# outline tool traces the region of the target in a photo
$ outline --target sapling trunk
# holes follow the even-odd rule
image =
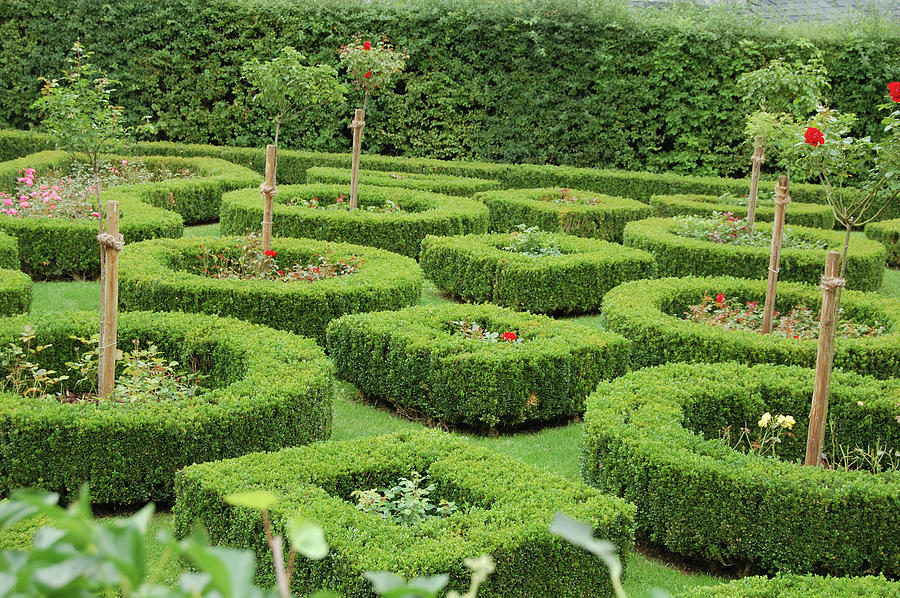
[[[279,140],[279,135],[281,120],[283,113],[276,117],[275,122],[276,126],[275,131],[274,141],[275,151],[275,165],[274,167],[275,173],[273,176],[273,185],[277,179],[277,156]]]
[[[106,249],[104,245],[100,243],[100,279],[99,332],[99,337],[98,350],[102,351],[105,345],[104,340],[105,316],[105,293],[104,288],[105,277],[104,273],[105,265]],[[92,158],[93,166],[93,179],[95,195],[97,204],[98,224],[98,235],[103,233],[103,215],[100,186],[99,167],[99,155],[95,154]],[[98,390],[103,387],[102,371],[98,366]]]
[[[847,267],[847,260],[849,244],[852,230],[854,226],[854,220],[851,218],[845,222],[845,236],[841,259],[841,264],[839,277],[845,280],[845,275]],[[840,305],[842,289],[844,287],[838,287],[835,294],[834,313],[835,322],[838,323],[840,319]]]

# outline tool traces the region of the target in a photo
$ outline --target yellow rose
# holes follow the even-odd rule
[[[758,426],[762,428],[768,427],[772,419],[770,412],[765,412],[761,418],[758,422]]]
[[[775,420],[775,426],[784,428],[791,429],[796,422],[792,416],[788,415],[778,415]]]

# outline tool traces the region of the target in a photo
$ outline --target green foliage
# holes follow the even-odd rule
[[[714,212],[727,212],[741,218],[747,218],[747,202],[731,197],[718,197],[710,195],[678,194],[669,195],[653,195],[649,202],[654,211],[654,216],[663,217],[686,216],[691,215],[711,218]],[[834,217],[830,207],[824,205],[801,203],[792,201],[785,213],[786,224],[815,228],[831,229],[834,225]],[[768,205],[760,198],[756,210],[756,220],[771,222],[774,218],[775,209],[772,205]]]
[[[737,82],[737,87],[743,94],[743,100],[752,106],[758,106],[760,110],[772,113],[789,113],[798,119],[802,119],[815,112],[818,106],[825,104],[824,92],[829,88],[828,74],[820,54],[814,56],[809,62],[803,63],[796,61],[790,64],[782,56],[771,61],[764,67],[741,75]]]
[[[435,491],[436,485],[432,483],[424,487],[420,485],[428,480],[428,476],[423,476],[415,470],[409,478],[402,477],[393,487],[380,489],[354,490],[350,496],[358,500],[356,508],[366,513],[376,514],[388,520],[404,525],[415,525],[436,517],[448,517],[459,509],[454,502],[443,499],[436,506],[429,495]]]
[[[338,53],[342,65],[346,67],[348,75],[356,86],[364,93],[363,106],[364,111],[370,96],[376,89],[389,86],[394,78],[402,72],[409,55],[404,52],[397,50],[383,39],[379,41],[374,45],[368,40],[364,41],[357,36],[347,44],[340,47]]]
[[[502,250],[530,257],[545,257],[562,255],[559,245],[557,236],[552,233],[544,231],[537,227],[528,227],[521,223],[508,237],[508,245],[501,248]]]
[[[26,274],[17,270],[0,269],[0,315],[8,316],[20,314],[30,310],[32,301],[33,285],[30,277]]]
[[[212,539],[265,550],[258,513],[225,505],[223,496],[252,489],[272,492],[280,499],[271,512],[274,530],[281,530],[290,515],[320,521],[332,550],[331,556],[321,561],[298,561],[291,590],[302,596],[325,586],[349,598],[371,596],[372,589],[362,575],[364,571],[391,571],[404,578],[448,574],[451,587],[464,587],[471,574],[461,563],[471,555],[491,554],[497,569],[477,590],[480,598],[543,596],[611,596],[609,581],[596,574],[596,564],[588,554],[553,537],[547,530],[554,513],[561,510],[592,525],[598,534],[623,547],[630,547],[632,508],[623,501],[603,495],[579,483],[574,483],[436,431],[423,431],[347,441],[323,443],[296,449],[192,466],[178,473],[175,524],[177,534],[188,533],[198,521],[206,527]],[[431,519],[411,529],[356,510],[350,496],[354,489],[392,484],[400,477],[410,477],[415,470],[429,476],[441,496],[458,504],[461,509],[449,517]],[[262,580],[272,580],[272,568],[260,559]]]
[[[887,260],[888,264],[895,267],[900,267],[900,218],[891,220],[871,223],[866,226],[865,231],[866,237],[881,243],[886,247],[888,255]]]
[[[314,341],[232,320],[192,314],[124,313],[119,316],[118,337],[124,346],[134,338],[145,345],[154,342],[165,357],[174,359],[205,375],[203,388],[197,396],[176,401],[143,400],[132,402],[70,403],[0,394],[0,429],[6,430],[0,441],[0,493],[19,487],[38,486],[70,498],[81,482],[91,481],[97,501],[122,505],[140,504],[148,500],[171,501],[174,472],[188,464],[327,439],[331,430],[332,377],[330,364]],[[77,358],[83,348],[74,337],[88,337],[96,328],[96,315],[87,312],[8,318],[0,326],[0,343],[4,346],[17,337],[26,323],[35,329],[35,343],[53,346],[41,352],[37,363],[46,370],[64,371],[66,362]],[[70,380],[73,392],[83,389]]]
[[[355,383],[364,394],[442,421],[484,430],[492,426],[512,426],[526,422],[547,423],[581,414],[583,399],[600,380],[620,376],[627,368],[628,341],[619,336],[540,316],[506,310],[492,305],[450,305],[407,308],[400,311],[346,316],[329,324],[326,345],[336,364],[339,378]],[[484,330],[515,333],[518,342],[485,343],[457,333],[459,321],[478,322]]]
[[[681,237],[673,233],[678,224],[675,219],[652,218],[627,224],[624,233],[624,242],[626,246],[642,249],[655,256],[658,276],[709,276],[728,275],[754,279],[767,278],[770,255],[769,246],[749,247]],[[861,238],[848,253],[847,288],[873,292],[879,288],[884,273],[885,249],[880,243]],[[784,248],[781,254],[779,281],[805,282],[809,284],[818,284],[822,275],[826,249],[796,249]],[[824,242],[829,250],[836,250],[844,245],[842,232],[798,227],[792,227],[792,234],[801,241]],[[757,223],[755,229],[770,234],[771,223]]]
[[[895,577],[900,567],[900,538],[896,534],[900,521],[896,507],[900,494],[895,475],[800,466],[805,451],[806,419],[814,383],[814,370],[794,367],[764,365],[751,367],[728,363],[722,364],[674,364],[638,371],[601,385],[588,400],[583,449],[583,476],[591,485],[627,498],[637,505],[637,534],[674,552],[735,564],[750,564],[767,571],[817,572],[844,575],[882,572]],[[829,418],[838,441],[871,446],[879,442],[900,446],[900,429],[895,418],[900,417],[900,381],[884,381],[836,371],[832,377]],[[726,426],[735,429],[756,421],[762,411],[796,414],[795,436],[782,438],[778,459],[734,451],[717,439]]]
[[[447,195],[468,197],[479,191],[502,188],[500,181],[440,174],[423,174],[411,172],[394,172],[378,170],[361,170],[359,180],[361,185],[393,186],[434,192]],[[348,169],[332,167],[314,167],[307,170],[306,183],[350,184],[351,174]],[[366,164],[372,157],[367,155],[362,159]]]
[[[888,580],[881,576],[867,576],[847,578],[778,574],[774,578],[758,577],[747,577],[724,584],[708,587],[691,588],[676,594],[676,598],[809,598],[813,596],[826,596],[830,598],[892,598],[900,594],[900,583]]]
[[[516,309],[538,313],[569,314],[598,312],[604,294],[622,282],[655,276],[654,258],[645,252],[598,240],[553,233],[562,255],[540,258],[535,258],[502,250],[511,241],[509,232],[490,235],[473,235],[449,237],[425,237],[419,257],[421,266],[428,277],[443,291],[472,302],[489,302]]]

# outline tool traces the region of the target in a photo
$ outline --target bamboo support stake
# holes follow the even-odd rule
[[[752,158],[752,170],[750,191],[748,201],[747,224],[750,234],[754,231],[758,194],[759,182],[761,165],[765,157],[765,148],[761,137],[756,137],[754,151]]]
[[[112,394],[115,383],[115,367],[117,355],[116,343],[117,339],[118,281],[118,256],[124,245],[122,236],[119,232],[119,207],[117,201],[108,201],[106,209],[107,215],[106,232],[98,235],[97,240],[105,248],[106,258],[104,266],[103,295],[103,332],[101,336],[102,342],[100,349],[98,382],[100,397],[107,398]]]
[[[276,184],[276,146],[271,144],[266,146],[266,155],[265,178],[264,182],[260,186],[260,192],[263,196],[264,200],[264,207],[262,224],[262,246],[264,251],[269,251],[271,248],[273,209],[273,201],[274,197],[277,193]]]
[[[826,255],[825,271],[821,283],[823,294],[813,396],[812,398],[804,466],[818,466],[823,464],[822,456],[825,436],[825,424],[827,417],[834,347],[835,315],[835,307],[837,291],[846,284],[843,278],[838,277],[840,254],[830,250]]]
[[[782,244],[786,205],[790,202],[789,190],[786,176],[781,175],[776,186],[775,208],[776,206],[775,218],[773,226],[767,289],[761,333],[769,335],[772,331],[772,323],[774,311],[776,292],[780,263],[780,256]]]
[[[354,211],[357,207],[358,199],[359,172],[362,134],[365,124],[365,109],[356,109],[353,121],[350,125],[353,130],[351,178],[351,184],[349,209]]]

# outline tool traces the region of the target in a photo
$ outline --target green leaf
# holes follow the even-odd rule
[[[60,512],[56,505],[59,498],[59,494],[35,490],[20,490],[13,493],[8,500],[0,502],[0,532],[10,527],[39,514],[47,514]]]
[[[327,556],[329,549],[322,528],[317,524],[307,521],[301,519],[296,515],[289,518],[286,525],[287,536],[292,547],[300,554],[311,560],[320,560]]]
[[[270,492],[262,490],[256,491],[249,491],[240,493],[228,494],[224,496],[225,502],[234,506],[250,508],[261,511],[270,509],[279,502],[276,495]]]

